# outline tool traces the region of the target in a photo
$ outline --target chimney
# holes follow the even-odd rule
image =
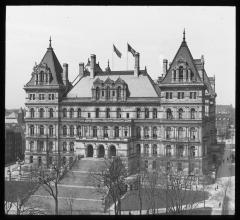
[[[140,65],[139,64],[140,56],[138,52],[136,52],[134,58],[135,56],[135,63],[134,72],[134,76],[137,77],[139,76],[139,71]]]
[[[83,77],[84,73],[84,63],[82,62],[80,63],[79,64],[79,78]]]
[[[200,72],[200,76],[203,81],[204,79],[204,57],[205,56],[201,55],[201,61],[202,67],[200,71],[198,72]]]
[[[69,64],[65,63],[63,65],[63,73],[62,78],[64,85],[67,85],[68,79],[68,65]]]
[[[163,76],[165,76],[167,72],[168,59],[167,61],[167,59],[163,59]]]
[[[91,54],[90,67],[90,78],[94,78],[95,74],[95,70],[96,60],[96,55],[95,54]]]

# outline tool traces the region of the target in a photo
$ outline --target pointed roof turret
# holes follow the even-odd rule
[[[184,27],[183,36],[183,42],[185,42],[185,29]]]
[[[108,65],[105,70],[106,72],[110,72],[111,70],[109,64],[109,58],[108,60]]]

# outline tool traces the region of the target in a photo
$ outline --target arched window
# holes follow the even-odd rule
[[[52,157],[50,157],[52,156],[48,157],[48,162],[50,166],[52,163]]]
[[[42,70],[39,74],[40,76],[40,82],[43,82],[44,80],[44,74]]]
[[[48,144],[48,149],[51,154],[53,151],[53,142],[50,141]]]
[[[30,135],[34,135],[34,125],[31,125],[30,128]]]
[[[147,107],[145,110],[145,118],[149,118],[149,109]]]
[[[193,140],[195,140],[196,136],[196,132],[195,128],[191,128],[190,131],[190,138]]]
[[[77,136],[81,137],[82,136],[81,133],[81,126],[78,126],[77,129]]]
[[[63,141],[62,148],[63,153],[67,152],[67,144],[68,143],[64,142]]]
[[[173,74],[174,80],[175,82],[176,80],[176,70],[173,70],[174,76]]]
[[[194,170],[194,163],[189,163],[189,174],[192,174]]]
[[[44,146],[44,145],[43,141],[39,141],[38,144],[38,150],[37,148],[38,152],[43,152]]]
[[[63,127],[63,136],[67,136],[67,126],[65,124]]]
[[[140,118],[140,114],[141,112],[140,108],[137,108],[136,112],[137,118]]]
[[[106,90],[107,91],[106,94],[106,99],[110,99],[110,90],[109,85]]]
[[[136,131],[137,135],[136,133],[137,138],[140,138],[141,136],[141,128],[139,127],[137,127]]]
[[[70,151],[71,153],[74,152],[74,143],[72,142],[70,142]]]
[[[149,146],[150,145],[146,144],[144,146],[144,156],[148,156],[149,154]]]
[[[166,139],[170,139],[171,137],[171,127],[167,127],[166,130]]]
[[[97,137],[97,127],[95,125],[93,128],[93,137]]]
[[[121,109],[119,108],[117,108],[117,118],[121,118]]]
[[[108,107],[106,110],[106,118],[110,118],[110,109]]]
[[[152,148],[152,154],[153,156],[157,156],[157,145],[155,143]]]
[[[103,129],[104,135],[104,137],[108,137],[108,127],[106,126],[105,125]]]
[[[33,108],[31,108],[30,111],[30,117],[33,118],[35,117],[35,112]]]
[[[193,157],[191,158],[195,157],[195,146],[191,146],[190,149],[190,157]]]
[[[128,135],[128,127],[125,127],[124,130],[124,136],[127,137]]]
[[[183,109],[181,107],[178,111],[179,120],[180,119],[182,119],[183,115]]]
[[[181,65],[179,68],[179,81],[182,82],[183,80],[183,67]]]
[[[33,156],[30,156],[30,160],[29,158],[31,164],[32,162],[33,164]]]
[[[79,107],[77,113],[78,114],[78,118],[81,118],[81,109]]]
[[[44,117],[44,109],[42,108],[40,108],[39,113],[39,117],[42,118]]]
[[[167,114],[167,119],[172,119],[173,118],[171,109],[168,108],[166,112]]]
[[[166,155],[167,157],[171,157],[171,147],[172,146],[168,145],[166,147]]]
[[[40,167],[42,164],[42,157],[40,155],[38,158],[38,166]]]
[[[50,125],[49,128],[49,136],[53,136],[53,125]]]
[[[117,89],[117,98],[118,100],[121,96],[121,89],[120,85]]]
[[[144,129],[144,138],[149,138],[149,129],[150,128],[146,127]]]
[[[114,131],[115,137],[119,137],[119,127],[117,125],[114,129]]]
[[[155,107],[153,110],[153,119],[156,119],[157,117],[157,109]]]
[[[177,164],[177,171],[180,172],[182,171],[182,164],[183,163],[179,162]]]
[[[73,137],[74,135],[74,126],[72,124],[70,127],[70,136]]]
[[[74,114],[74,110],[75,109],[71,108],[69,114],[70,118],[73,118]]]
[[[191,70],[190,76],[190,80],[193,81],[194,77],[194,74]]]
[[[63,110],[63,118],[66,118],[67,116],[67,109],[65,107]]]
[[[49,110],[49,118],[53,118],[53,109],[51,107]]]
[[[100,96],[100,91],[99,87],[96,87],[96,100],[99,100]]]
[[[152,161],[152,169],[155,170],[156,168],[156,160]]]
[[[191,119],[195,119],[195,110],[196,109],[192,108],[190,113],[191,117]]]
[[[40,135],[44,135],[44,126],[42,125],[40,125]]]
[[[99,108],[96,108],[95,111],[95,117],[98,118],[99,118]]]
[[[184,149],[182,145],[178,146],[177,147],[177,157],[183,157],[183,151]]]
[[[157,138],[157,127],[153,127],[153,138]]]
[[[181,126],[178,130],[178,138],[180,139],[184,138],[184,134],[183,129]]]
[[[30,140],[29,147],[30,152],[33,152],[34,150],[34,143],[35,142],[31,141]]]

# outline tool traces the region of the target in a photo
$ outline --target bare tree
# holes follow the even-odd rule
[[[89,174],[92,181],[96,187],[97,192],[103,194],[105,198],[105,207],[108,206],[108,203],[114,202],[114,207],[115,215],[121,214],[121,197],[122,195],[125,191],[125,179],[127,176],[127,171],[124,163],[121,159],[120,157],[114,157],[111,159],[105,159],[104,164],[104,166],[100,167],[99,168],[95,170],[91,170]]]

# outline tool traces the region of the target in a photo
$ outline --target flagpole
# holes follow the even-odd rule
[[[113,47],[112,49],[112,71],[113,69]]]
[[[127,48],[127,71],[128,69],[128,46]]]

